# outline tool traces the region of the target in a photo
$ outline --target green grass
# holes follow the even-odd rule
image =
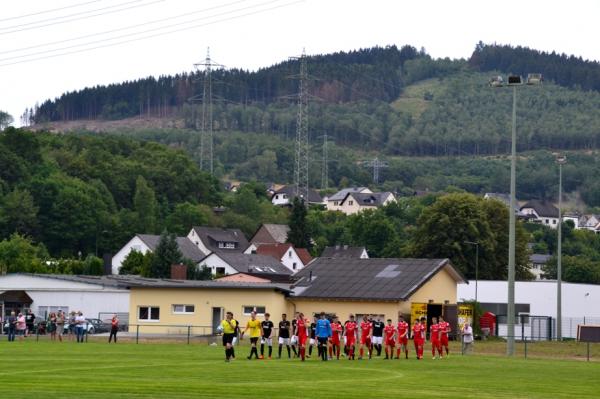
[[[407,112],[417,119],[425,112],[432,102],[424,99],[425,93],[431,93],[434,97],[447,88],[438,78],[432,78],[415,83],[406,87],[398,99],[391,103],[393,108],[399,111]]]
[[[71,342],[60,343],[27,341],[11,343],[0,341],[0,398],[44,398],[48,397],[107,398],[192,398],[205,397],[238,398],[287,398],[320,397],[365,398],[369,397],[392,398],[414,397],[425,398],[597,398],[600,391],[600,362],[573,360],[507,358],[493,354],[466,356],[456,354],[442,360],[410,360],[332,361],[324,363],[312,358],[303,363],[297,360],[246,361],[248,347],[237,348],[237,360],[231,363],[223,362],[223,348],[197,344],[120,343],[116,345],[94,342],[79,345]]]

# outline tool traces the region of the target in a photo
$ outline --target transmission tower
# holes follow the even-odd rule
[[[308,204],[309,182],[309,142],[308,119],[308,77],[306,56],[304,50],[299,60],[300,66],[298,99],[297,102],[298,107],[297,118],[295,152],[295,168],[294,172],[296,195],[301,198]]]
[[[372,160],[368,161],[363,161],[363,166],[368,167],[372,167],[373,169],[373,182],[376,184],[380,183],[379,182],[379,175],[380,169],[389,167],[389,165],[387,161],[380,161],[378,157],[376,157]]]
[[[323,189],[327,189],[328,187],[328,136],[326,133],[323,135],[322,164],[321,187]]]
[[[210,48],[207,48],[207,54],[206,59],[202,62],[193,64],[199,72],[203,67],[203,82],[202,105],[201,132],[200,143],[200,168],[207,171],[212,175],[214,171],[213,128],[213,104],[212,81],[212,68],[224,66],[214,62],[210,57]],[[196,127],[198,125],[194,115],[194,123]]]

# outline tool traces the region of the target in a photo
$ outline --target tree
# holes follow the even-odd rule
[[[176,205],[172,213],[166,218],[166,226],[169,231],[179,235],[186,235],[190,230],[192,226],[206,225],[208,223],[209,217],[201,206],[192,204],[193,203],[185,202]]]
[[[138,251],[133,250],[126,256],[119,270],[119,275],[150,275],[150,265],[152,262],[153,257],[153,253],[149,251],[144,254]]]
[[[307,214],[307,210],[303,200],[299,199],[298,197],[294,197],[292,204],[292,208],[289,221],[290,230],[286,241],[292,244],[297,248],[310,248],[311,246],[310,232],[308,230],[308,225],[306,220]]]
[[[0,111],[0,131],[2,131],[13,123],[13,117],[9,114],[8,113],[1,110]]]
[[[34,203],[31,193],[27,190],[15,189],[0,200],[1,207],[0,208],[0,236],[8,236],[15,232],[24,235],[30,236],[34,234],[38,226],[37,215],[39,209]]]
[[[155,232],[157,224],[157,212],[158,206],[154,190],[149,186],[145,178],[139,175],[136,180],[136,187],[133,201],[134,209],[137,214],[138,221],[137,226],[138,232],[150,234]]]
[[[104,267],[103,260],[93,255],[88,255],[83,263],[83,273],[81,274],[88,275],[95,275],[99,276],[104,274]]]
[[[146,277],[161,278],[170,278],[172,265],[182,263],[183,257],[177,243],[176,236],[173,234],[169,234],[166,230],[161,234],[159,242],[154,251],[154,255],[150,264],[149,275]]]
[[[48,253],[43,245],[36,245],[28,238],[15,233],[8,238],[0,242],[0,273],[14,273],[19,272],[40,273],[44,273],[48,271],[46,265],[42,262],[48,258]]]
[[[383,212],[374,210],[366,210],[350,216],[347,221],[347,226],[348,232],[351,238],[351,244],[361,246],[365,246],[370,256],[375,257],[397,257],[401,256],[401,244],[398,233],[391,221],[387,218]]]
[[[575,283],[596,284],[600,284],[600,262],[595,262],[582,257],[576,256],[562,255],[562,277],[563,281]],[[547,279],[557,279],[557,257],[553,256],[543,267],[543,277]]]

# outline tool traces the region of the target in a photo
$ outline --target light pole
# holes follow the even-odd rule
[[[517,75],[509,75],[507,85],[513,87],[512,127],[511,148],[511,169],[510,192],[509,229],[509,247],[508,270],[508,292],[507,315],[507,355],[510,356],[514,355],[514,351],[515,339],[514,335],[515,313],[515,300],[514,296],[515,280],[515,253],[516,235],[515,231],[516,219],[515,211],[516,203],[516,117],[517,95],[517,86],[522,86],[524,82],[521,76]],[[534,85],[541,84],[543,79],[541,74],[528,74],[526,85]],[[491,78],[489,83],[491,87],[504,87],[504,82],[501,76]]]
[[[562,165],[566,164],[567,160],[565,155],[556,157],[556,161],[559,166],[559,188],[558,211],[558,238],[557,253],[558,251],[557,260],[557,300],[556,337],[560,342],[562,339],[562,295],[561,291],[562,281],[562,208]]]
[[[477,242],[465,241],[466,244],[473,245],[476,247],[476,251],[475,270],[475,301],[477,304],[478,300],[478,274],[479,254],[479,243]]]

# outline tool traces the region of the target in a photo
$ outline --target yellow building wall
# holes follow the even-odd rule
[[[138,324],[140,333],[155,334],[186,334],[188,325],[195,326],[190,333],[201,335],[212,333],[212,327],[213,307],[221,307],[223,316],[227,311],[233,312],[235,319],[239,321],[241,326],[244,326],[251,316],[243,314],[243,306],[264,306],[274,322],[280,320],[281,314],[286,313],[292,316],[292,307],[283,294],[271,289],[222,289],[174,288],[140,288],[132,287],[130,294],[130,310],[129,315],[130,331],[135,331]],[[142,306],[160,307],[159,321],[152,321],[138,320],[138,309]],[[173,304],[194,305],[194,314],[174,314],[173,309]]]
[[[357,315],[355,314],[384,315],[385,319],[389,318],[396,321],[398,316],[398,312],[400,309],[400,304],[396,302],[357,301],[342,301],[320,300],[308,300],[296,298],[289,298],[288,300],[295,305],[295,311],[304,313],[305,317],[312,317],[313,314],[324,312],[337,315],[343,323],[347,319],[350,314]]]
[[[438,304],[443,304],[447,301],[451,304],[456,304],[457,292],[457,283],[451,275],[443,268],[441,271],[437,273],[425,284],[414,293],[410,298],[409,302],[423,303],[427,303],[431,301]],[[407,312],[410,313],[410,304]]]

